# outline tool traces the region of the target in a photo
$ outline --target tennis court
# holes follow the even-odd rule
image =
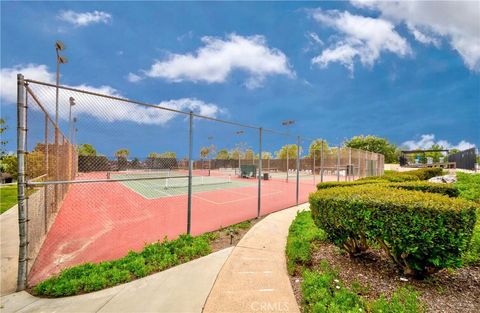
[[[122,184],[142,196],[148,199],[152,199],[165,197],[169,197],[188,194],[188,172],[183,170],[164,170],[162,171],[135,171],[115,173],[107,175],[112,179],[129,179],[134,178],[139,180],[132,180],[122,181]],[[205,170],[200,173],[192,177],[192,192],[196,193],[251,186],[255,187],[257,183],[255,180],[245,181],[238,178],[229,173],[224,173],[221,175],[212,175],[209,170]]]
[[[241,123],[209,118],[205,116],[116,97],[29,80],[27,84],[19,82],[29,105],[19,105],[19,111],[29,125],[18,129],[26,137],[21,148],[29,154],[23,165],[29,173],[27,177],[43,177],[41,182],[28,181],[27,186],[37,191],[19,203],[19,210],[28,214],[27,224],[21,226],[29,244],[20,250],[27,258],[20,258],[19,266],[26,267],[27,276],[21,279],[32,286],[66,268],[87,262],[102,262],[119,258],[131,251],[139,251],[147,244],[168,238],[173,239],[183,234],[199,235],[306,202],[320,181],[343,180],[374,175],[377,169],[383,169],[383,160],[377,155],[355,149],[321,146],[318,139],[296,136]],[[77,101],[73,111],[92,103],[98,105],[100,115],[82,115],[72,135],[69,123],[61,119],[58,125],[48,112],[54,112],[56,93],[63,103],[69,103],[69,98]],[[130,128],[120,133],[115,130],[116,120],[111,114],[121,109],[125,112],[141,112],[131,121]],[[88,143],[91,147],[88,153],[81,153],[79,146]],[[262,174],[259,181],[258,169]]]

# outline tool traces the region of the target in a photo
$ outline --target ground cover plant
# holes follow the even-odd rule
[[[97,263],[86,263],[66,269],[60,273],[38,284],[31,289],[32,293],[39,296],[56,297],[68,296],[96,291],[134,280],[152,274],[206,255],[237,243],[241,238],[259,219],[253,219],[229,226],[213,232],[194,237],[189,235],[183,235],[173,240],[165,240],[145,245],[144,249],[139,252],[130,251],[124,258],[112,261]]]

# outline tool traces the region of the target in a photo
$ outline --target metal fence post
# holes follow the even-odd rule
[[[355,174],[353,174],[353,167],[351,163],[352,163],[351,148],[347,148],[348,150],[348,171],[347,169],[348,180],[350,180],[350,177]]]
[[[193,148],[193,111],[190,111],[189,118],[189,148],[188,163],[189,161],[188,168],[188,197],[187,218],[187,234],[191,234],[191,218],[192,196],[192,182]]]
[[[258,199],[257,214],[257,218],[260,217],[261,211],[261,190],[262,170],[262,128],[260,128],[259,131],[259,160],[258,179]]]
[[[299,180],[300,162],[300,136],[298,136],[297,139],[297,151],[296,170],[296,205],[300,204],[299,203]]]
[[[357,150],[358,164],[358,175],[357,175],[358,177],[357,178],[359,179],[361,175],[361,154],[360,150]]]
[[[368,151],[365,151],[365,177],[366,177],[370,176],[368,174]]]
[[[18,212],[19,234],[19,253],[18,266],[17,287],[17,291],[23,290],[26,288],[27,280],[27,244],[28,246],[26,228],[26,207],[25,198],[26,191],[25,168],[26,136],[27,129],[26,120],[25,87],[24,78],[22,74],[18,74],[17,77],[17,159],[18,163],[17,167],[18,171],[17,185],[18,191]]]
[[[315,159],[316,155],[315,154],[316,150],[314,148],[313,153],[313,166],[312,164],[313,170],[313,182],[315,186],[316,181],[315,177],[316,173],[315,168]]]
[[[340,166],[340,145],[337,149],[337,167],[336,165],[337,173],[337,182],[341,181],[340,180],[340,174],[339,170]]]
[[[323,160],[324,162],[323,157],[323,148],[324,144],[323,143],[323,139],[321,142],[320,159],[320,174],[321,182],[323,182]]]
[[[48,159],[49,155],[48,150],[48,117],[49,116],[45,115],[45,132],[44,136],[45,144],[45,168],[46,176],[45,181],[48,181],[48,177],[49,169],[48,164],[49,160]],[[44,224],[45,222],[44,233],[46,234],[48,230],[48,221],[47,217],[48,209],[48,198],[47,200],[48,194],[48,186],[44,186]]]

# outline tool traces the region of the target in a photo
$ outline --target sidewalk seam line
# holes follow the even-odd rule
[[[96,313],[100,311],[102,309],[115,297],[122,291],[125,289],[123,289],[118,292],[114,294],[102,305],[94,312]]]
[[[209,297],[210,297],[210,295],[220,274],[220,273],[229,259],[233,253],[233,252],[237,246],[233,246],[228,256],[225,260],[217,274],[210,290],[202,306],[202,308],[201,312],[204,312],[205,307]]]
[[[14,313],[18,312],[28,307],[41,299],[41,298],[36,297],[35,296],[36,300],[30,303],[25,306],[14,311]],[[31,295],[28,293],[27,293],[27,294]]]

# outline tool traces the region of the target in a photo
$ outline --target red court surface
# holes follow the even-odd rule
[[[166,237],[172,239],[187,231],[187,195],[183,195],[151,199],[146,198],[119,182],[103,182],[75,184],[71,185],[69,191],[36,259],[29,274],[29,285],[34,285],[68,267],[86,262],[98,262],[116,259],[126,255],[131,250],[140,251],[146,243],[153,243]],[[253,183],[248,186],[193,193],[192,199],[192,234],[196,235],[211,231],[256,217],[257,213],[258,193],[256,180],[250,179]],[[293,178],[287,183],[284,179],[262,180],[261,216],[296,205],[296,182]],[[308,194],[316,190],[313,181],[300,180],[299,203],[308,202]],[[95,177],[95,175],[82,175],[82,179]],[[325,180],[336,180],[336,177],[326,177]]]

